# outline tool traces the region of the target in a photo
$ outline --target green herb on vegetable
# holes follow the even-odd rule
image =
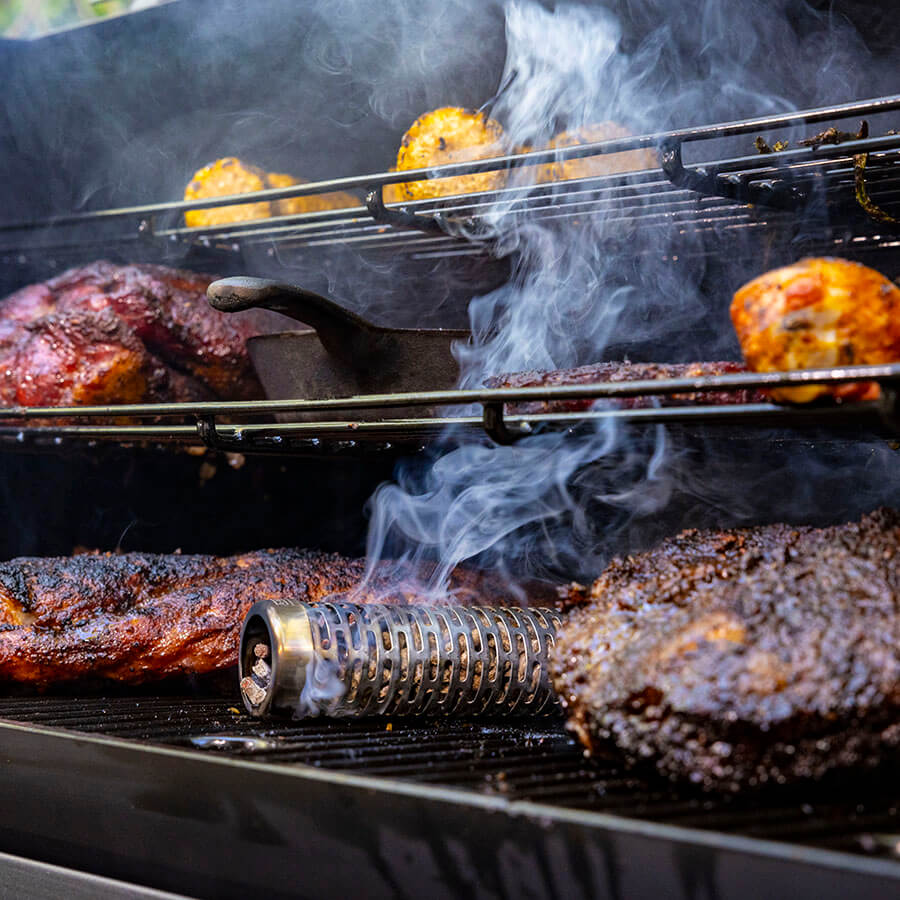
[[[766,154],[783,151],[788,148],[789,142],[780,140],[776,141],[771,147],[762,137],[757,137],[755,140],[755,146],[759,153]]]
[[[899,220],[889,214],[872,201],[869,195],[865,179],[865,171],[868,160],[868,153],[854,155],[854,172],[855,194],[857,201],[869,217],[875,221],[887,224],[900,224]]]
[[[802,139],[798,142],[804,146],[815,148],[826,144],[831,145],[836,145],[845,141],[856,140],[860,140],[868,137],[868,124],[866,120],[862,120],[857,133],[844,132],[837,129],[833,126],[809,138]]]

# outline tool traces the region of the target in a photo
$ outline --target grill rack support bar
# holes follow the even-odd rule
[[[111,440],[189,440],[193,436],[210,448],[224,452],[291,452],[299,439],[317,447],[322,438],[356,447],[359,441],[417,441],[447,433],[446,428],[480,429],[498,444],[510,444],[548,426],[569,429],[615,420],[624,424],[727,425],[791,428],[810,425],[851,426],[900,435],[900,363],[896,364],[770,373],[747,373],[652,381],[388,394],[317,400],[152,404],[93,407],[20,407],[0,409],[0,444],[16,446],[28,438],[47,438],[59,443],[67,437]],[[652,406],[632,409],[610,408],[508,415],[504,404],[517,401],[557,401],[662,396],[683,393],[875,381],[882,387],[878,400],[848,404],[791,406],[768,403],[695,406]],[[223,424],[217,417],[412,406],[466,406],[481,404],[481,415],[461,414],[424,418],[384,418],[372,421],[344,419],[274,423]],[[88,416],[105,418],[155,416],[192,417],[195,425],[90,425],[21,427],[16,421],[37,418],[83,418]]]
[[[781,210],[795,212],[803,208],[809,200],[808,195],[789,182],[769,180],[755,183],[736,173],[724,174],[714,165],[687,169],[683,164],[681,140],[665,140],[658,149],[657,153],[661,169],[674,186],[692,191],[707,196],[717,196],[743,203],[766,206]]]
[[[0,420],[47,418],[193,416],[245,416],[275,414],[286,412],[317,412],[388,407],[431,406],[465,406],[473,404],[598,399],[619,399],[705,392],[727,392],[751,389],[776,389],[817,385],[836,385],[868,381],[889,386],[900,383],[900,362],[769,372],[751,372],[691,377],[579,384],[402,392],[317,399],[183,402],[59,407],[34,407],[20,406],[0,408]]]
[[[383,186],[379,184],[374,184],[367,189],[366,198],[366,207],[375,222],[400,228],[412,228],[428,233],[446,234],[450,231],[445,225],[443,215],[439,213],[428,216],[423,216],[412,213],[402,207],[398,209],[389,209],[385,206],[383,198]]]

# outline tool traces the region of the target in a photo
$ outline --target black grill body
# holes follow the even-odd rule
[[[900,831],[900,798],[891,772],[845,775],[827,782],[725,797],[686,791],[604,760],[587,760],[556,718],[527,723],[384,719],[350,722],[253,720],[229,700],[150,696],[97,698],[17,698],[0,702],[0,736],[4,759],[0,782],[4,802],[0,838],[6,851],[155,888],[204,897],[241,897],[264,890],[266,896],[471,897],[637,897],[709,898],[897,896],[900,868],[891,850]]]
[[[8,853],[80,872],[66,882],[68,896],[89,896],[91,874],[142,887],[206,897],[322,897],[621,898],[896,897],[900,888],[900,791],[895,772],[838,774],[826,782],[726,797],[692,793],[605,760],[587,760],[557,719],[521,723],[388,720],[261,722],[244,715],[239,698],[201,699],[195,685],[106,697],[36,696],[0,699],[0,885],[14,885]],[[7,103],[0,110],[0,190],[4,222],[178,198],[190,171],[229,151],[278,171],[290,171],[301,149],[309,180],[374,171],[396,151],[397,129],[370,112],[364,84],[314,78],[309,33],[324,24],[292,0],[186,0],[30,43],[0,41],[0,69]],[[116,448],[114,460],[90,448],[82,458],[4,454],[2,495],[10,515],[0,541],[0,555],[68,553],[74,546],[218,553],[294,543],[358,554],[363,546],[362,500],[391,472],[391,460],[345,468],[338,462],[255,461],[233,472],[223,462],[214,482],[196,476],[201,463]],[[335,248],[299,274],[279,257],[150,241],[136,230],[60,246],[40,231],[24,249],[6,238],[0,247],[0,294],[104,255],[116,261],[151,261],[218,273],[287,275],[396,324],[461,326],[467,299],[506,280],[510,261],[462,257],[373,260],[364,285],[341,280],[358,256]],[[477,106],[502,72],[502,18],[497,15],[477,60],[462,59],[455,102]],[[831,3],[864,25],[873,48],[895,54],[894,19],[875,4]],[[745,262],[723,254],[700,265],[711,283],[739,284]],[[403,127],[434,102],[435,93],[412,90],[399,100],[395,115]],[[223,66],[205,68],[190,42],[221,41]],[[240,119],[235,145],[223,149],[214,126]],[[896,276],[897,253],[863,255],[862,259]],[[671,345],[705,346],[710,334],[668,335]],[[797,245],[771,250],[768,266],[795,258]],[[134,103],[135,86],[153,84],[153,104]],[[205,90],[184,91],[200,73],[211,79]],[[335,119],[341,109],[361,112],[358,120]],[[871,96],[896,87],[872,83]],[[257,27],[239,28],[249,14]]]

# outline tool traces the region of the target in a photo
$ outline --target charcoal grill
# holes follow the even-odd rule
[[[603,759],[586,760],[557,717],[521,721],[382,718],[353,721],[259,721],[244,713],[234,677],[231,698],[201,699],[202,685],[95,696],[32,696],[0,699],[1,792],[0,873],[30,872],[21,883],[114,890],[131,897],[153,889],[205,896],[287,895],[618,897],[896,896],[900,883],[900,797],[893,770],[835,775],[824,782],[725,797],[695,793]],[[310,258],[333,279],[343,260],[364,258],[374,272],[391,259],[390,285],[373,278],[373,291],[421,293],[442,272],[453,272],[465,299],[503,281],[509,270],[483,213],[500,199],[519,215],[565,226],[588,215],[615,216],[627,238],[639,229],[650,236],[634,252],[726,257],[735,247],[773,266],[813,251],[894,262],[898,245],[900,136],[883,134],[900,114],[900,94],[801,112],[444,167],[441,176],[538,164],[557,158],[655,147],[661,165],[641,172],[406,204],[384,204],[384,186],[431,174],[375,172],[231,198],[237,204],[340,190],[357,191],[358,207],[201,230],[182,226],[184,210],[226,205],[228,198],[188,204],[150,196],[130,205],[80,202],[32,216],[22,196],[12,196],[10,219],[0,224],[0,282],[9,289],[97,256],[178,263],[224,275],[253,271],[259,258],[327,294],[329,285],[306,280]],[[395,394],[344,399],[0,410],[0,449],[61,454],[198,444],[216,451],[321,458],[385,458],[423,448],[453,425],[458,433],[506,443],[545,429],[577,430],[613,418],[637,429],[656,423],[753,435],[758,428],[806,439],[822,426],[845,440],[896,438],[898,365],[811,372],[724,376],[627,384]],[[790,385],[877,380],[882,396],[877,403],[798,409],[769,404],[631,409],[596,407],[588,413],[511,414],[508,403],[619,398]],[[41,58],[99,56],[101,40],[74,33],[7,50],[0,72],[43,75]],[[870,136],[835,144],[752,155],[753,137],[778,138],[783,129],[837,124],[855,131],[860,119],[871,119]],[[155,64],[181,41],[184,18],[175,4],[137,17],[149,26]],[[366,421],[365,410],[425,406],[462,410],[437,417]],[[123,20],[96,28],[105,39],[132,42],[140,29]],[[329,421],[284,423],[283,412],[331,413]],[[51,123],[74,124],[38,98]],[[680,238],[659,251],[651,235],[664,233]],[[869,195],[869,211],[856,200],[860,183]],[[85,416],[105,418],[110,424],[81,424]]]

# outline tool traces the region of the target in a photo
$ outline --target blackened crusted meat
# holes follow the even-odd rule
[[[156,265],[116,265],[103,260],[66,271],[50,281],[26,286],[0,302],[0,345],[5,361],[11,360],[10,351],[22,343],[32,330],[53,316],[78,316],[82,321],[115,319],[146,353],[169,372],[169,389],[163,398],[152,394],[136,398],[131,394],[107,402],[123,402],[158,399],[204,399],[213,396],[225,399],[252,399],[262,395],[245,346],[246,338],[265,330],[267,314],[254,311],[227,316],[211,309],[206,299],[206,288],[215,277]],[[14,365],[6,367],[8,380],[26,379],[27,371]],[[52,403],[38,396],[34,402],[41,406]]]
[[[701,377],[746,372],[746,368],[740,363],[729,361],[717,361],[680,364],[672,363],[636,363],[622,361],[618,362],[603,362],[569,369],[523,372],[494,376],[485,381],[485,386],[490,388],[548,386],[600,383],[618,383],[635,381]],[[725,404],[766,402],[768,398],[760,391],[741,390],[737,391],[694,391],[680,394],[622,398],[604,401],[620,409],[646,408],[658,404],[662,406],[685,405],[721,405]],[[529,414],[553,412],[577,412],[590,409],[597,400],[589,398],[560,401],[537,401],[508,404],[510,413]]]
[[[420,583],[426,572],[386,563],[376,568],[373,578],[360,587],[366,568],[365,560],[324,553],[285,549],[257,551],[230,557],[140,554],[88,554],[62,558],[21,558],[0,564],[0,680],[44,685],[66,681],[104,678],[134,683],[187,673],[204,673],[236,664],[241,624],[252,603],[264,599],[292,599],[314,603],[337,593],[356,603],[386,602],[407,604],[421,598]],[[449,588],[455,602],[501,604],[522,602],[501,580],[460,571],[451,577]]]
[[[573,729],[590,752],[615,747],[631,762],[652,762],[662,774],[721,789],[819,776],[836,767],[873,765],[900,751],[900,513],[881,509],[853,523],[822,529],[777,525],[723,532],[686,531],[647,553],[615,560],[590,589],[591,604],[572,613],[558,634],[551,656],[552,679]]]

